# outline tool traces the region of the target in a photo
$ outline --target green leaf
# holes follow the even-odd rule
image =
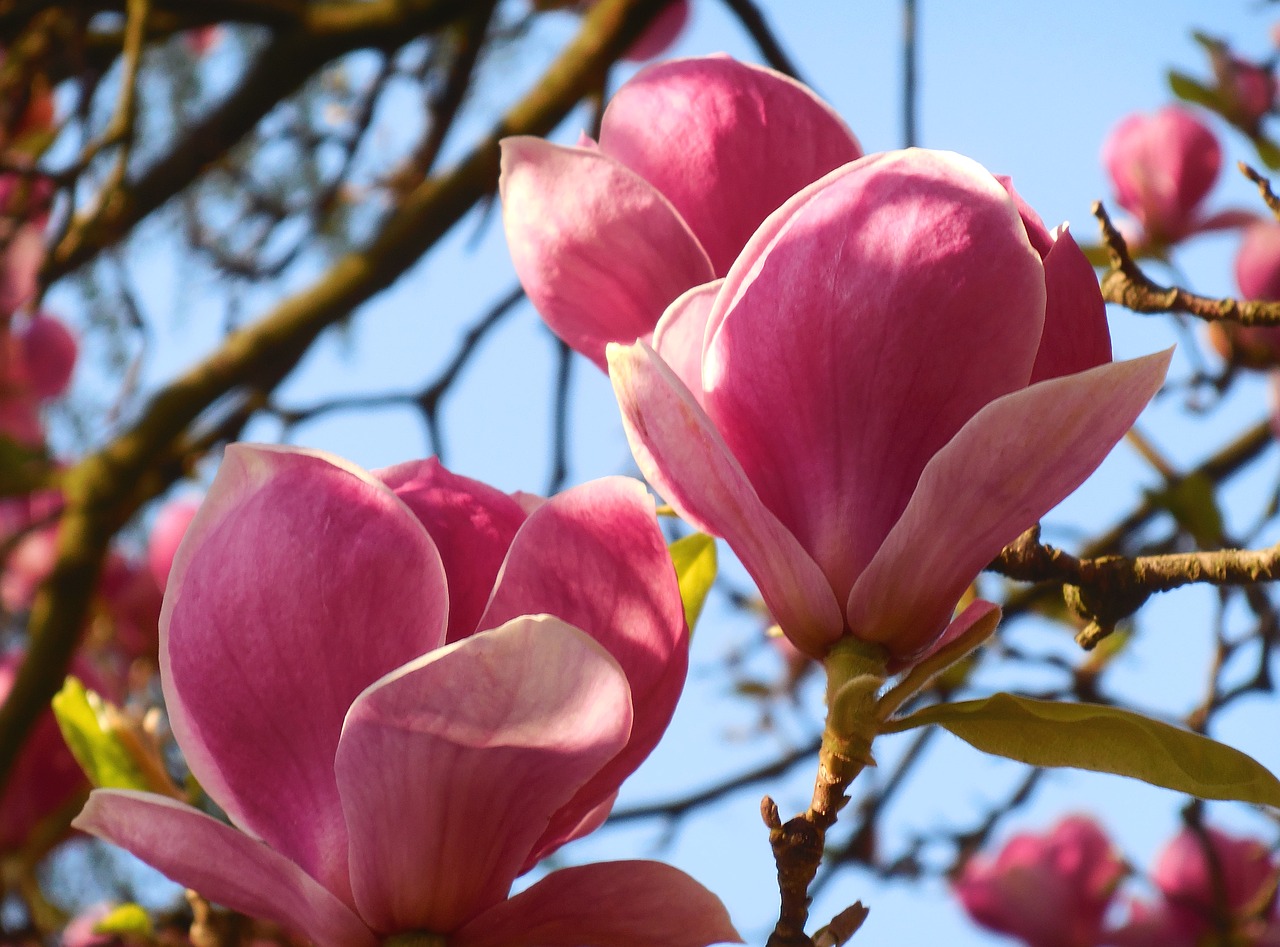
[[[1070,767],[1122,775],[1206,799],[1234,800],[1280,806],[1280,782],[1266,768],[1244,753],[1195,733],[1118,708],[1092,704],[1053,702],[999,693],[984,699],[929,707],[887,725],[886,732],[896,732],[936,723],[974,747],[985,752],[1041,767]]]
[[[113,935],[119,937],[149,939],[153,936],[153,928],[149,917],[144,908],[135,903],[125,903],[113,909],[93,927],[93,932],[98,934]]]
[[[711,536],[701,533],[693,533],[670,544],[669,549],[676,571],[687,624],[691,633],[701,612],[707,596],[717,574],[717,558],[715,542]]]
[[[1261,161],[1271,170],[1280,170],[1280,148],[1268,138],[1257,137],[1253,140],[1253,144]]]
[[[1216,112],[1222,112],[1222,104],[1218,91],[1205,86],[1196,80],[1185,74],[1172,69],[1168,74],[1168,83],[1174,95],[1183,100],[1204,106]]]
[[[140,769],[127,749],[103,723],[101,710],[104,704],[98,695],[86,690],[82,683],[73,676],[69,676],[60,692],[52,700],[54,713],[66,743],[94,787],[150,790]]]
[[[7,496],[23,495],[46,485],[46,478],[50,469],[50,463],[46,454],[41,450],[32,448],[6,435],[0,434],[0,495]]]

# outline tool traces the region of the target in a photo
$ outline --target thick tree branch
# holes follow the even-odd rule
[[[1222,549],[1214,551],[1131,557],[1113,556],[1080,559],[1058,548],[1040,543],[1038,525],[1003,550],[991,569],[1015,580],[1030,582],[1052,581],[1064,583],[1068,604],[1091,623],[1077,638],[1082,647],[1091,648],[1113,631],[1116,623],[1133,614],[1151,595],[1190,584],[1241,585],[1280,579],[1280,545],[1263,550]]]

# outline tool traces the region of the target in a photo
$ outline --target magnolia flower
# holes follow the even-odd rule
[[[784,633],[804,652],[819,659],[844,635],[883,645],[900,668],[939,640],[967,586],[1001,550],[1080,484],[1121,437],[1162,382],[1169,353],[1112,364],[1102,301],[1092,270],[1065,228],[1050,234],[1036,216],[978,164],[951,153],[911,150],[862,158],[797,194],[766,220],[721,282],[689,291],[665,312],[650,345],[610,346],[610,370],[634,456],[651,483],[693,526],[725,538],[751,574]],[[995,607],[982,602],[967,609],[954,634]]]
[[[166,585],[178,546],[199,509],[199,502],[192,498],[171,500],[161,508],[152,526],[148,539],[147,557],[152,576],[161,589]]]
[[[39,413],[43,404],[62,395],[69,384],[76,360],[78,345],[75,335],[58,319],[42,312],[16,324],[4,325],[0,318],[0,436],[6,436],[30,447],[38,447],[44,443],[45,434]]]
[[[1045,836],[1022,834],[1014,836],[993,860],[977,857],[970,859],[954,883],[954,890],[972,919],[989,929],[1016,937],[1030,947],[1094,947],[1098,944],[1105,914],[1125,867],[1104,833],[1089,817],[1071,816],[1062,820]]]
[[[1210,932],[1233,931],[1242,937],[1233,943],[1251,944],[1270,943],[1280,932],[1280,926],[1270,917],[1275,901],[1278,868],[1268,849],[1255,839],[1237,838],[1210,827],[1201,833],[1189,828],[1181,831],[1160,854],[1151,876],[1162,898],[1154,904],[1132,903],[1126,923],[1111,934],[1107,942],[1126,947],[1197,947]]]
[[[1259,222],[1246,228],[1235,261],[1235,277],[1242,299],[1280,301],[1280,224]],[[1246,326],[1223,321],[1209,323],[1207,334],[1211,345],[1226,359],[1234,364],[1253,369],[1266,369],[1280,366],[1280,326]]]
[[[861,154],[859,143],[840,118],[806,87],[778,73],[720,56],[667,62],[645,68],[619,90],[604,113],[599,144],[585,138],[578,147],[563,147],[531,136],[504,139],[500,187],[505,231],[514,265],[528,296],[550,328],[566,343],[604,368],[606,343],[649,338],[662,311],[684,291],[724,275],[758,224],[796,191]]]
[[[512,498],[424,460],[371,474],[319,451],[233,445],[174,559],[161,618],[161,682],[173,731],[194,776],[231,819],[232,827],[168,798],[128,791],[95,791],[76,825],[126,848],[186,886],[235,909],[281,923],[325,947],[370,947],[389,935],[412,934],[424,943],[463,947],[607,945],[700,945],[737,938],[719,901],[689,877],[660,863],[621,862],[562,869],[509,899],[511,882],[545,855],[601,824],[623,779],[649,754],[668,722],[686,674],[687,635],[676,579],[647,493],[625,477],[594,481],[545,501],[529,512]]]
[[[1168,106],[1151,115],[1135,114],[1123,119],[1111,132],[1102,147],[1102,161],[1111,179],[1117,202],[1133,215],[1143,232],[1133,237],[1140,248],[1155,254],[1196,233],[1245,225],[1255,219],[1254,215],[1232,210],[1205,217],[1200,206],[1215,182],[1222,162],[1221,148],[1213,132],[1189,111],[1177,106]]]

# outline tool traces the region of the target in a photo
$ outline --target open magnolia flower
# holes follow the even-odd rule
[[[637,482],[618,477],[585,484],[541,503],[524,503],[424,460],[371,474],[317,451],[233,445],[173,561],[161,622],[161,680],[173,730],[194,775],[236,827],[168,798],[130,791],[96,791],[75,825],[123,847],[213,901],[281,923],[325,947],[369,947],[392,935],[413,935],[415,943],[457,947],[703,945],[738,938],[717,898],[674,868],[651,862],[620,862],[561,869],[509,899],[513,880],[546,854],[601,824],[621,782],[649,753],[670,720],[687,668],[687,632],[674,571],[655,519],[652,499]]]
[[[689,291],[668,308],[649,344],[609,346],[610,371],[634,455],[649,480],[692,525],[724,538],[743,562],[785,634],[805,653],[822,659],[835,642],[849,636],[884,646],[896,668],[912,662],[940,639],[966,587],[999,552],[1084,480],[1132,423],[1165,377],[1169,353],[1112,364],[1102,299],[1092,270],[1065,228],[1054,234],[1000,181],[969,159],[951,153],[912,150],[866,157],[847,165],[797,194],[764,222],[722,281]],[[953,632],[995,607],[982,602],[956,621]]]
[[[663,310],[684,291],[723,275],[761,222],[795,192],[862,153],[859,143],[840,118],[805,86],[779,73],[720,56],[669,61],[646,68],[619,89],[604,113],[598,145],[587,138],[577,147],[564,147],[530,136],[503,140],[501,188],[504,226],[513,262],[528,296],[550,328],[571,347],[605,368],[605,344],[650,337]]]

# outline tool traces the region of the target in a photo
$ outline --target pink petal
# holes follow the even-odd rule
[[[375,679],[442,643],[447,609],[445,577],[433,542],[406,506],[366,472],[320,452],[233,444],[175,559],[160,620],[161,679],[173,730],[194,775],[237,825],[262,838],[342,898],[348,899],[347,833],[332,767],[343,719],[352,701]]]
[[[517,500],[486,484],[448,471],[434,458],[422,461],[412,461],[373,473],[417,515],[438,548],[448,581],[449,599],[449,643],[473,633],[489,599],[500,567],[516,533],[528,515]]]
[[[320,947],[373,947],[378,941],[362,921],[341,901],[290,860],[255,839],[185,804],[154,794],[124,790],[95,790],[73,826],[129,851],[181,885],[193,889],[210,900],[249,915],[272,920],[309,937]]]
[[[369,687],[353,705],[345,723],[336,761],[336,772],[351,837],[352,885],[361,914],[376,930],[452,932],[484,908],[502,900],[550,817],[625,744],[631,727],[631,697],[621,668],[606,651],[582,632],[551,616],[519,618],[415,660]]]
[[[634,172],[596,150],[562,147],[533,137],[514,137],[502,141],[502,173],[500,181],[505,232],[516,271],[530,299],[550,328],[568,345],[605,368],[604,349],[609,341],[631,342],[640,337],[648,338],[666,306],[685,290],[715,278],[705,252],[668,200]]]
[[[489,909],[450,939],[451,947],[582,947],[699,947],[722,942],[743,943],[718,897],[676,868],[652,861],[618,861],[566,868],[553,872],[526,891]]]
[[[752,576],[776,621],[797,647],[818,659],[842,633],[843,620],[831,589],[818,567],[793,536],[765,506],[712,423],[691,394],[656,353],[642,343],[631,347],[616,346],[609,349],[611,376],[632,451],[647,479],[685,519],[700,530],[724,537]]]
[[[630,478],[612,477],[577,486],[551,498],[531,515],[516,536],[479,628],[491,628],[520,615],[543,613],[553,615],[594,637],[620,664],[629,684],[635,709],[635,720],[627,746],[558,812],[525,867],[570,839],[588,812],[595,810],[650,753],[669,723],[685,681],[688,656],[688,634],[674,568],[655,515],[654,502],[642,484]]]
[[[850,593],[847,615],[849,626],[860,639],[882,643],[898,658],[909,660],[929,646],[943,630],[965,588],[1002,549],[1082,483],[1129,428],[1163,381],[1172,350],[1039,383],[1000,399],[983,408],[927,465],[908,507]]]
[[[798,190],[862,154],[860,144],[836,113],[803,85],[775,71],[718,56],[668,61],[645,68],[619,90],[604,113],[599,148],[639,174],[669,199],[709,254],[716,276],[724,275],[743,246],[766,217]]]
[[[776,231],[768,245],[754,240],[733,267],[716,303],[703,364],[704,404],[761,499],[816,561],[841,600],[899,516],[925,464],[982,405],[1027,383],[1042,332],[1046,290],[1043,267],[1012,201],[991,175],[971,160],[947,153],[913,150],[866,158],[830,176],[784,207],[764,228]]]
[[[1064,225],[1057,232],[1056,238],[1044,261],[1047,297],[1044,329],[1031,379],[1032,383],[1085,370],[1111,361],[1112,353],[1105,306],[1093,268]]]
[[[653,336],[653,348],[697,399],[701,394],[701,365],[707,324],[716,296],[724,281],[716,280],[688,291],[670,305],[659,322]]]

